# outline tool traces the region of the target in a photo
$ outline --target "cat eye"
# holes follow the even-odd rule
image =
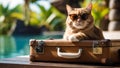
[[[78,16],[76,14],[72,14],[70,15],[69,15],[72,20],[74,20],[78,19]]]
[[[88,18],[88,14],[86,13],[85,13],[81,15],[81,19],[84,20],[86,20]]]

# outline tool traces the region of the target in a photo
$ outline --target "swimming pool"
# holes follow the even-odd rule
[[[57,39],[62,38],[62,35],[41,35],[27,36],[12,36],[0,35],[0,59],[5,58],[9,58],[17,56],[29,55],[29,39],[40,39],[43,40],[41,39],[55,38]]]

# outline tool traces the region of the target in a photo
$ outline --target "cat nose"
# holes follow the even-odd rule
[[[80,22],[82,20],[78,18],[77,21]]]

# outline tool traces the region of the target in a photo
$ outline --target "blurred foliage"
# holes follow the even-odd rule
[[[35,4],[39,7],[40,13],[35,12],[31,10],[29,10],[29,24],[27,25],[31,26],[40,27],[45,26],[48,30],[53,31],[65,30],[64,29],[64,25],[66,17],[65,15],[59,12],[56,8],[51,5],[49,9],[45,9],[45,7],[40,5],[36,3]],[[23,10],[27,9],[25,7],[25,5],[18,5],[11,9],[9,9],[9,4],[6,6],[2,6],[4,5],[0,4],[0,34],[11,35],[14,30],[16,26],[16,19],[24,20],[24,22],[26,22],[25,19],[26,16],[24,15],[23,11],[26,12]],[[33,3],[37,1],[33,0],[29,3]],[[29,8],[29,5],[28,6]]]
[[[36,13],[31,11],[30,16],[30,25],[32,25],[40,27],[44,26],[51,31],[63,30],[64,28],[64,24],[66,17],[66,16],[58,11],[55,7],[51,6],[50,7],[49,9],[45,9],[45,7],[38,4],[36,5],[39,7],[40,11],[40,13]]]
[[[105,5],[105,1],[103,0],[92,0],[92,4],[93,4],[92,10],[92,14],[94,18],[94,22],[95,20],[94,24],[99,27],[100,25],[101,20],[103,19],[106,14],[108,14],[109,10]],[[85,0],[83,1],[85,2],[81,3],[82,7],[86,7],[91,1],[91,0]]]
[[[6,6],[4,7],[1,3],[0,6],[0,34],[5,34],[5,35],[9,34],[9,36],[14,29],[16,21],[16,19],[22,19],[23,17],[21,7],[20,5],[15,6],[13,9],[9,9],[9,4]]]

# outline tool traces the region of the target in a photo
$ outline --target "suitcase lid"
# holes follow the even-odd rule
[[[115,47],[120,47],[120,39],[111,39],[112,46]]]
[[[85,47],[91,47],[96,46],[99,47],[97,46],[102,47],[111,47],[112,45],[111,46],[111,41],[107,39],[105,40],[84,40],[77,42],[79,41],[74,42],[76,41],[72,42],[74,41],[69,41],[61,39],[47,40],[39,40],[31,39],[30,42],[30,46],[35,46],[39,44],[41,45],[41,44],[45,46],[43,47],[50,46],[57,46],[55,47],[62,46],[60,47],[64,46],[68,46],[66,47],[72,46]]]

